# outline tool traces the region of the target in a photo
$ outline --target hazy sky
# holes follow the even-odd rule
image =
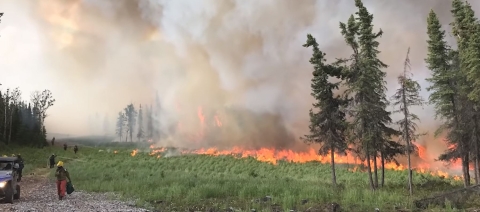
[[[0,0],[0,8],[5,14],[0,25],[0,89],[19,87],[23,92],[23,99],[28,99],[33,90],[51,89],[57,102],[48,112],[46,123],[49,131],[57,133],[84,134],[92,133],[92,128],[101,128],[102,123],[93,124],[87,120],[98,112],[100,123],[108,113],[110,124],[114,123],[117,113],[129,103],[140,104],[152,104],[157,89],[162,105],[169,115],[161,119],[165,123],[171,123],[180,118],[186,126],[197,121],[197,107],[202,106],[207,110],[220,110],[228,105],[242,108],[258,116],[269,114],[268,119],[277,120],[298,138],[308,129],[308,111],[311,106],[310,85],[312,67],[308,62],[312,50],[302,47],[308,32],[314,35],[329,58],[348,56],[350,52],[343,42],[338,26],[340,21],[346,21],[355,10],[353,0],[237,0],[40,0]],[[431,73],[425,68],[426,46],[426,17],[432,7],[439,15],[446,28],[451,20],[449,0],[410,0],[394,1],[370,0],[363,2],[374,15],[375,27],[384,29],[384,35],[380,40],[381,57],[387,65],[389,96],[393,94],[396,85],[396,78],[402,70],[407,48],[411,47],[411,61],[414,74],[424,89],[427,85],[424,79]],[[432,107],[428,106],[418,112],[422,119],[422,127],[429,130],[435,124]],[[175,114],[176,105],[181,105],[182,114]],[[472,2],[475,11],[480,7],[480,2]],[[197,130],[193,125],[188,130]],[[429,95],[423,91],[425,98]]]

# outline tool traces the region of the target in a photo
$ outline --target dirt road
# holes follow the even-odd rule
[[[132,203],[128,203],[110,199],[108,194],[89,193],[81,191],[76,191],[70,195],[67,195],[66,199],[61,201],[58,198],[54,181],[48,179],[45,174],[41,175],[34,175],[26,176],[22,179],[21,186],[21,196],[20,200],[16,200],[14,204],[0,203],[0,211],[25,212],[72,212],[109,211],[113,211],[146,212],[147,210],[134,207]]]

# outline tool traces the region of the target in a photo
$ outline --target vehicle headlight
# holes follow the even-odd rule
[[[0,188],[2,188],[6,186],[7,182],[5,180],[4,182],[0,182]]]

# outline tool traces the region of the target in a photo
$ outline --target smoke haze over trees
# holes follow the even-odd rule
[[[47,88],[53,92],[57,101],[45,123],[49,131],[70,134],[115,134],[118,111],[122,111],[128,103],[134,102],[136,107],[144,105],[145,137],[160,138],[169,145],[197,139],[197,133],[217,132],[213,138],[204,138],[205,145],[222,145],[245,144],[252,147],[267,146],[291,148],[299,137],[308,133],[308,112],[314,100],[310,95],[311,64],[307,60],[311,52],[301,46],[305,41],[305,34],[312,33],[329,60],[351,54],[351,50],[339,33],[338,22],[344,21],[357,10],[350,0],[329,1],[309,0],[293,3],[289,1],[224,1],[217,3],[210,1],[197,1],[193,4],[181,0],[168,3],[153,0],[111,1],[35,1],[1,1],[0,7],[12,14],[4,17],[0,28],[0,56],[9,60],[0,64],[0,78],[6,87],[20,87],[24,90],[22,99],[28,99],[31,92]],[[380,27],[386,32],[380,39],[378,59],[390,66],[384,69],[387,92],[384,96],[392,96],[398,84],[397,77],[402,71],[404,51],[408,46],[412,47],[411,60],[414,77],[425,88],[430,85],[423,79],[430,77],[430,73],[423,60],[427,54],[427,24],[424,20],[432,7],[445,28],[453,20],[450,1],[418,1],[412,0],[388,2],[371,0],[363,3],[375,16],[373,23],[375,33]],[[443,122],[434,119],[434,106],[427,106],[419,115],[422,122],[419,129],[432,131]],[[445,40],[450,43],[457,38],[450,33],[446,33]],[[199,110],[205,117],[205,125],[199,124]],[[440,142],[427,136],[419,142]],[[472,2],[472,9],[479,10],[480,2]],[[217,126],[215,113],[222,124],[222,132]],[[435,149],[436,145],[428,149],[438,153],[443,149]],[[185,137],[174,141],[172,134]],[[390,116],[397,121],[401,114]],[[428,93],[422,90],[421,95],[427,97]]]

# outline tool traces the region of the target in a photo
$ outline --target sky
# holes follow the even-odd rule
[[[164,112],[160,118],[161,128],[166,130],[181,121],[184,133],[194,133],[200,129],[198,122],[198,108],[209,114],[224,112],[220,117],[226,130],[218,140],[228,139],[235,143],[246,139],[253,143],[285,143],[295,142],[308,131],[308,112],[313,101],[310,95],[311,65],[308,61],[312,50],[302,47],[308,32],[315,37],[328,58],[346,57],[351,53],[340,34],[339,21],[345,22],[356,10],[352,0],[304,0],[300,1],[284,0],[103,0],[0,0],[0,9],[5,13],[0,24],[0,90],[18,87],[23,91],[22,99],[28,101],[32,91],[50,89],[56,100],[55,105],[49,109],[46,124],[48,132],[76,135],[98,134],[103,132],[104,118],[108,123],[108,131],[113,134],[116,115],[129,103],[146,106],[153,104],[157,93]],[[375,30],[381,29],[385,32],[380,40],[380,57],[386,64],[388,96],[392,96],[398,85],[395,78],[402,72],[407,49],[411,48],[410,57],[414,78],[421,83],[423,98],[428,99],[426,78],[431,75],[424,61],[427,49],[426,18],[430,10],[435,9],[447,31],[451,20],[449,0],[405,0],[399,1],[365,0],[364,4],[374,16]],[[414,109],[422,120],[420,127],[431,135],[438,124],[432,106]],[[480,9],[480,2],[471,1],[474,10]],[[436,141],[431,136],[420,142]],[[224,108],[235,108],[232,112],[226,113]],[[447,33],[447,39],[451,41],[453,37]]]

